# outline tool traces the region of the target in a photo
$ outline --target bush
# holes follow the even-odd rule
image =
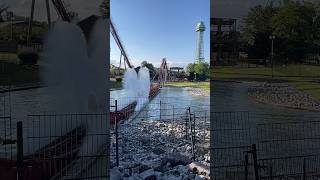
[[[191,81],[193,81],[195,78],[195,73],[193,72],[189,72],[188,80]]]
[[[33,65],[37,64],[37,62],[39,58],[39,56],[37,52],[32,49],[25,49],[21,50],[18,54],[18,57],[20,61],[21,64],[26,65]]]
[[[200,61],[195,64],[194,69],[196,76],[196,80],[200,81],[204,81],[209,77],[210,73],[209,64],[206,62],[204,62]]]
[[[122,82],[122,78],[121,77],[117,77],[116,80],[118,82]]]

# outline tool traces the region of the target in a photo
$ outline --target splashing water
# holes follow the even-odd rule
[[[149,97],[150,87],[150,77],[149,70],[145,67],[142,68],[141,67],[138,73],[138,82],[139,88],[137,88],[138,92],[137,93],[137,104],[136,111],[140,110],[143,106],[143,105],[149,101]]]
[[[135,69],[131,68],[128,68],[125,72],[123,80],[123,89],[121,90],[115,91],[111,93],[111,99],[116,100],[118,100],[118,108],[119,110],[127,106],[131,103],[135,101],[137,102],[137,105],[135,111],[139,111],[143,106],[143,105],[149,101],[150,82],[150,78],[149,71],[147,68],[143,67],[144,68],[140,68],[139,72],[137,73]]]
[[[107,64],[109,61],[109,42],[107,30],[109,26],[109,21],[100,19],[95,22],[88,44],[80,27],[75,24],[64,22],[56,22],[49,33],[46,42],[45,51],[46,57],[44,61],[48,64],[41,76],[44,83],[48,86],[46,94],[48,94],[53,101],[50,102],[50,113],[56,113],[61,114],[65,113],[69,114],[73,113],[82,114],[88,113],[101,114],[106,114],[107,70]],[[81,125],[86,127],[87,134],[107,133],[107,124],[106,120],[96,119],[90,119],[90,122],[84,122],[80,120],[72,122],[72,127],[61,118],[55,121],[56,128],[49,127],[52,123],[47,123],[46,127],[33,130],[42,137],[58,135],[62,135],[70,131],[74,128]],[[87,135],[83,141],[79,153],[89,155],[96,152],[106,141],[106,137],[103,136],[95,138],[94,143]],[[41,146],[48,144],[49,140],[41,141]],[[28,154],[37,150],[30,148]],[[50,135],[48,129],[51,128]]]
[[[107,25],[105,21],[100,19],[96,23],[94,27],[87,46],[86,40],[81,30],[77,25],[64,22],[57,22],[48,35],[46,46],[46,62],[49,64],[43,74],[43,81],[51,88],[48,88],[49,94],[57,98],[53,105],[56,112],[78,113],[80,112],[105,113],[106,105],[106,82],[108,55],[108,43],[106,29]],[[93,100],[95,104],[90,106]]]

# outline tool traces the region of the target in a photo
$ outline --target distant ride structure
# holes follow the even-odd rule
[[[197,44],[196,51],[196,56],[195,60],[198,61],[203,61],[204,59],[204,43],[203,36],[205,29],[206,29],[203,21],[200,21],[196,26],[196,30],[195,30],[197,34],[197,42],[196,46]]]

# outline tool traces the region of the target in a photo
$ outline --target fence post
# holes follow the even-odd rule
[[[190,118],[190,107],[188,107],[187,111],[186,124],[185,122],[186,136],[186,141],[188,138],[188,118]]]
[[[18,122],[17,123],[17,179],[19,180],[23,180],[23,135],[22,122],[20,121]]]
[[[116,144],[116,164],[118,168],[119,164],[119,151],[118,147],[119,149],[118,140],[118,127],[117,123],[118,125],[117,119],[118,121],[117,117],[118,117],[117,100],[115,100],[115,101],[115,115],[116,113],[115,120],[115,128]]]
[[[160,114],[160,121],[162,117],[161,116],[161,104],[162,104],[160,99],[160,105],[159,112],[160,110],[159,116]]]
[[[304,180],[308,179],[305,177],[307,177],[306,172],[306,158],[304,158],[303,161],[303,180]]]
[[[174,122],[174,104],[173,107],[173,114],[172,119]]]
[[[273,178],[273,174],[272,176],[273,173],[272,170],[273,172],[272,165],[270,165],[270,169],[269,174],[270,180],[274,179]]]
[[[193,134],[192,132],[193,139],[192,144],[193,146],[194,152],[195,150],[195,139],[196,135],[195,128],[195,120],[196,116],[195,115],[195,111],[193,115],[194,116],[193,123]],[[195,152],[194,153],[193,156],[194,156],[193,158],[195,161]]]
[[[206,128],[207,126],[206,127],[207,124],[207,111],[205,111],[205,115],[204,122]],[[205,144],[206,138],[205,133],[203,137],[205,138],[203,139]],[[210,126],[209,127],[210,129]]]
[[[195,162],[195,158],[194,143],[193,133],[192,126],[193,126],[192,123],[192,114],[190,112],[190,106],[189,109],[189,120],[188,124],[189,122],[189,126],[191,133],[191,141],[192,151],[193,159]]]
[[[254,164],[255,179],[255,180],[259,180],[259,168],[258,170],[259,166],[258,168],[257,155],[256,144],[252,144],[252,152]]]
[[[248,157],[248,153],[246,153],[245,156],[245,180],[248,180],[248,164],[249,162]]]

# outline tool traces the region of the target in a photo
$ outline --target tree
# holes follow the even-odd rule
[[[193,72],[196,70],[194,70],[195,64],[196,63],[189,63],[186,68],[186,71],[188,75]]]
[[[283,0],[278,7],[274,7],[272,3],[266,7],[258,6],[251,8],[247,16],[245,17],[244,30],[243,36],[248,45],[248,50],[249,58],[266,58],[270,56],[271,47],[269,36],[272,35],[276,36],[274,50],[275,54],[281,59],[289,59],[296,61],[304,57],[307,53],[318,52],[320,44],[320,15],[319,6],[309,2],[301,2],[290,0]]]
[[[100,14],[101,14],[103,18],[110,18],[110,0],[103,0],[99,7]]]
[[[269,43],[268,43],[270,34],[272,34],[272,27],[271,23],[273,14],[277,12],[277,8],[274,7],[272,3],[266,7],[262,7],[261,5],[251,8],[247,15],[244,19],[244,29],[243,38],[248,44],[249,45],[248,50],[249,58],[265,58],[269,55],[270,51],[270,47]]]
[[[153,64],[146,61],[144,61],[141,63],[141,67],[145,67],[148,68],[150,74],[150,78],[153,78],[155,76],[156,72],[156,70]]]
[[[202,81],[206,80],[209,76],[210,75],[209,64],[207,62],[199,61],[201,62],[197,62],[194,67],[194,72],[196,76],[196,79],[200,81]]]
[[[48,31],[48,24],[44,22],[40,22],[34,21],[34,25],[33,30],[31,35],[31,39],[34,40],[39,40],[44,39]],[[13,26],[12,29],[12,34],[13,40],[20,43],[24,43],[26,41],[27,35],[26,30],[27,32],[27,27],[19,26]],[[6,40],[11,40],[11,26],[9,25],[5,26],[0,28],[0,40],[3,40],[8,41]]]
[[[5,3],[1,3],[3,4],[0,4],[0,22],[3,22],[4,21],[2,15],[8,8],[8,7]]]
[[[188,74],[188,79],[192,81],[192,79],[193,81],[195,77],[195,73],[194,66],[195,68],[195,63],[189,63],[186,68],[187,76]]]
[[[298,60],[304,57],[317,42],[314,41],[319,39],[319,7],[318,7],[312,3],[306,2],[300,3],[289,0],[284,1],[282,6],[276,14],[272,18],[272,24],[273,34],[281,40],[283,45],[291,48],[282,49],[279,53],[282,57],[289,58],[294,60]]]

